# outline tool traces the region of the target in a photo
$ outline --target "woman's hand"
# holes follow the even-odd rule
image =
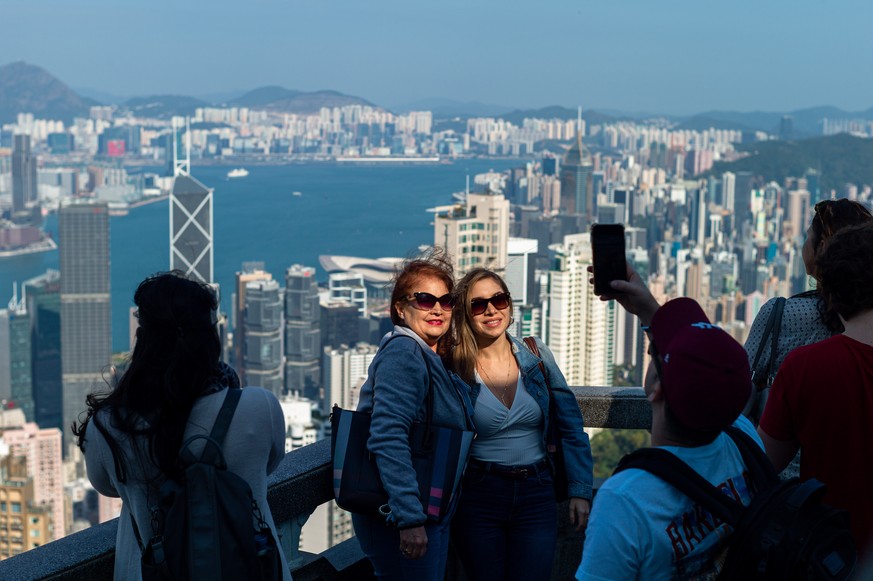
[[[589,514],[590,514],[590,501],[582,498],[572,497],[569,501],[569,517],[571,522],[577,531],[583,528],[587,527]]]
[[[400,530],[400,550],[403,556],[409,559],[420,559],[426,554],[427,548],[427,537],[424,526]]]

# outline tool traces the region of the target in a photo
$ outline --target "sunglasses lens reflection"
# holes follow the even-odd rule
[[[451,310],[454,305],[454,299],[449,293],[438,298],[429,293],[419,292],[421,293],[414,293],[412,300],[417,308],[424,310],[432,310],[438,302],[443,309]]]
[[[481,298],[473,299],[471,302],[471,314],[476,315],[482,314],[487,310],[487,306],[490,302],[493,307],[498,310],[505,310],[509,305],[509,295],[506,293],[500,293],[488,299]]]

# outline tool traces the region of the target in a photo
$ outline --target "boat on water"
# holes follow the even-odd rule
[[[236,168],[231,170],[227,174],[227,178],[240,178],[248,176],[249,172],[244,168]]]
[[[302,192],[298,191],[294,191],[293,193],[292,191],[292,196],[296,197],[300,197],[302,196]]]

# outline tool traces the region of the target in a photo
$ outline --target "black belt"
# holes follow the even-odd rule
[[[468,463],[470,467],[487,473],[514,480],[523,480],[535,475],[548,468],[547,461],[544,459],[534,464],[514,466],[508,466],[490,462],[486,462],[471,458]]]

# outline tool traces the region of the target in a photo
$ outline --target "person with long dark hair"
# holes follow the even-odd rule
[[[778,342],[774,362],[770,363],[771,351],[768,344],[764,346],[758,368],[770,368],[773,377],[790,351],[798,347],[819,342],[843,331],[843,325],[836,311],[822,302],[818,288],[790,297],[785,303],[780,329],[771,331],[778,334]],[[870,211],[860,203],[846,199],[819,201],[814,207],[814,215],[807,232],[802,251],[802,257],[807,275],[817,281],[819,277],[816,261],[825,245],[832,236],[846,227],[873,222]],[[768,320],[778,299],[774,298],[763,305],[753,323],[744,346],[752,365],[763,340],[770,340],[764,336]],[[760,393],[750,401],[745,413],[757,424],[763,411],[769,391],[765,377],[756,376],[756,383]]]
[[[88,476],[95,489],[105,496],[122,498],[123,504],[116,540],[115,579],[140,579],[141,553],[135,529],[145,541],[151,536],[152,507],[158,501],[160,485],[168,479],[179,480],[183,472],[178,456],[184,441],[196,435],[209,435],[229,388],[239,388],[239,379],[231,368],[220,362],[221,345],[216,326],[217,299],[211,288],[174,271],[150,276],[139,285],[134,295],[138,324],[136,339],[127,367],[108,392],[88,394],[86,417],[72,429],[85,456]],[[284,416],[273,392],[251,386],[243,390],[222,448],[228,469],[246,481],[278,544],[275,525],[267,503],[267,476],[277,468],[284,455],[285,433]],[[284,577],[290,580],[287,564],[282,554]]]
[[[454,303],[452,266],[442,251],[435,249],[421,257],[404,262],[395,276],[390,306],[394,329],[383,338],[360,393],[358,411],[372,413],[368,448],[374,458],[389,501],[380,515],[352,514],[354,529],[364,554],[369,558],[379,579],[427,581],[442,581],[445,573],[453,506],[441,522],[430,522],[424,510],[413,463],[410,433],[413,423],[425,421],[428,390],[432,390],[432,418],[435,425],[462,430],[472,429],[468,400],[461,384],[452,379],[443,364],[439,353],[446,353]],[[467,458],[444,458],[447,463],[465,462]]]
[[[821,294],[828,308],[837,311],[844,331],[823,341],[794,350],[786,358],[776,377],[758,429],[769,457],[777,469],[783,469],[801,450],[800,479],[816,478],[827,486],[824,502],[849,513],[851,529],[860,557],[873,558],[873,502],[867,481],[861,476],[863,468],[873,455],[873,432],[869,429],[873,410],[873,222],[840,230],[824,245],[815,262]]]
[[[566,474],[569,519],[579,529],[586,525],[593,491],[593,460],[579,407],[549,349],[536,338],[537,354],[507,332],[512,318],[512,300],[506,282],[495,272],[478,267],[463,277],[456,287],[456,343],[451,358],[451,368],[470,386],[477,437],[474,441],[453,530],[455,545],[470,580],[544,580],[550,578],[558,528],[556,496],[549,456],[548,430],[553,426],[561,440]]]

